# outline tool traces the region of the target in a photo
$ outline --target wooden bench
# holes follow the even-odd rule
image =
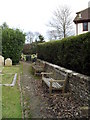
[[[40,63],[42,64],[39,63],[37,63],[35,64],[32,65],[33,72],[34,70],[34,75],[41,75],[41,72],[44,72],[45,64],[46,63]]]
[[[43,85],[43,81],[49,88],[49,92],[51,95],[53,89],[54,90],[61,90],[63,94],[64,93],[67,92],[65,90],[68,80],[68,72],[66,75],[64,80],[56,80],[50,77],[46,77],[46,75],[50,75],[54,73],[47,73],[43,72],[41,73],[42,75],[42,83]]]

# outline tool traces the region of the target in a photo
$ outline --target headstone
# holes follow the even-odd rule
[[[0,66],[4,66],[4,57],[0,55]]]
[[[9,67],[12,66],[12,60],[9,58],[8,57],[5,61],[5,66]]]

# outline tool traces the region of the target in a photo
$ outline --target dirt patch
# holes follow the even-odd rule
[[[35,79],[35,77],[31,74],[30,74],[29,70],[31,66],[31,63],[23,63],[23,74],[21,76],[21,83],[23,95],[24,105],[24,114],[25,118],[78,118],[82,117],[79,109],[79,103],[75,103],[77,102],[71,97],[63,97],[60,92],[55,92],[51,97],[49,94],[48,89],[44,84],[42,87],[41,78],[39,79]]]

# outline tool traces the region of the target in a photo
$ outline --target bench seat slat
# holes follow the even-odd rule
[[[56,82],[52,82],[52,88],[60,89],[62,86]],[[43,77],[43,81],[46,83],[49,88],[50,86],[50,80],[52,79]]]
[[[49,88],[49,92],[51,96],[52,90],[62,90],[63,93],[66,91],[65,88],[67,84],[68,80],[68,72],[66,75],[64,80],[59,79],[61,80],[56,80],[52,78],[47,78],[45,75],[48,73],[41,73],[42,75],[42,81],[44,81]]]
[[[53,87],[58,88],[58,89],[62,87],[61,85],[55,82],[53,82],[52,85]]]
[[[48,87],[50,87],[50,82],[48,82],[52,79],[43,77],[43,81],[47,84]]]

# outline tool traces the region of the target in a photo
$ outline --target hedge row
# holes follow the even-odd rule
[[[58,65],[75,71],[83,74],[90,75],[90,32],[87,32],[89,33],[79,35],[77,36],[65,38],[64,39],[50,42],[43,43],[38,45],[37,50],[38,54],[38,58]]]

